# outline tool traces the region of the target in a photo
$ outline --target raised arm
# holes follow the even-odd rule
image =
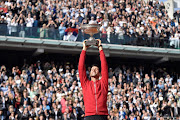
[[[105,55],[101,44],[101,42],[99,39],[99,47],[98,45],[99,49],[100,56],[101,66],[101,72],[102,78],[101,79],[105,86],[108,87],[108,67]]]
[[[83,49],[80,55],[79,61],[78,68],[79,75],[82,88],[84,87],[88,79],[87,78],[86,72],[85,63],[86,54],[87,46],[85,46],[85,40],[83,43]]]

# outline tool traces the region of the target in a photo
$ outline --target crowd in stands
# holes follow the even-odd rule
[[[149,0],[146,2],[143,0],[72,0],[32,0],[2,0],[0,3],[0,24],[6,24],[8,32],[4,31],[0,33],[16,36],[22,36],[20,37],[36,35],[42,38],[63,39],[64,33],[65,35],[65,30],[69,27],[78,28],[81,32],[81,25],[91,23],[97,23],[101,25],[100,31],[101,33],[101,37],[105,37],[108,42],[111,42],[112,38],[120,40],[128,38],[128,43],[133,45],[134,44],[138,44],[142,45],[160,47],[170,43],[170,39],[174,39],[179,40],[180,26],[180,12],[178,9],[174,14],[174,19],[170,19],[165,8],[164,3],[157,0]]]
[[[22,68],[16,66],[11,68],[7,68],[4,65],[0,66],[0,119],[3,120],[73,120],[84,120],[84,106],[82,89],[77,68],[70,63],[59,65],[53,62],[47,62],[41,63],[41,61],[37,61],[36,63],[30,64],[24,64]],[[114,68],[109,68],[109,82],[107,104],[109,116],[108,115],[109,120],[154,120],[175,119],[180,120],[180,75],[174,72],[166,72],[170,70],[163,68],[152,69],[141,66],[131,66],[121,65]],[[90,68],[88,65],[86,73],[89,77]],[[146,72],[147,68],[149,72]]]
[[[96,23],[101,25],[100,29],[102,38],[105,37],[109,43],[114,34],[118,39],[125,39],[127,36],[130,44],[140,44],[159,47],[169,43],[173,39],[179,40],[180,34],[180,11],[176,11],[174,14],[174,19],[170,19],[167,14],[164,4],[154,0],[149,0],[147,3],[142,0],[67,0],[0,0],[0,35],[8,35],[24,37],[34,35],[43,38],[63,39],[63,37],[67,28],[76,28],[81,32],[81,24]],[[52,62],[41,63],[39,60],[38,62],[30,65],[24,64],[22,68],[17,67],[7,68],[4,65],[0,66],[0,119],[3,120],[58,120],[84,120],[84,108],[83,95],[78,72],[76,67],[68,63],[60,66]],[[109,88],[107,105],[109,114],[108,118],[111,120],[142,120],[162,120],[165,118],[173,118],[180,119],[180,75],[167,72],[167,70],[162,68],[153,69],[149,72],[144,72],[147,70],[142,66],[127,66],[123,65],[113,69],[109,68]],[[90,67],[87,67],[87,75],[89,76]]]

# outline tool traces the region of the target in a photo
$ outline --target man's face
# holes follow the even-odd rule
[[[97,66],[93,66],[91,69],[90,73],[90,77],[98,77],[99,75],[99,68]]]

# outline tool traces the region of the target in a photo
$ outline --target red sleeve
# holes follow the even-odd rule
[[[65,32],[69,32],[69,28],[68,27],[65,31]]]
[[[65,113],[66,106],[65,108],[65,106],[63,107],[62,108],[61,112],[64,113]]]
[[[69,113],[73,112],[72,111],[72,107],[69,106]]]
[[[106,86],[104,87],[108,87],[108,67],[107,63],[104,52],[103,51],[102,49],[100,52],[101,68],[101,72],[102,78],[101,77],[102,83]]]
[[[81,55],[80,53],[79,63],[78,70],[81,84],[82,88],[84,87],[87,81],[87,77],[86,72],[85,63],[86,51],[82,50]]]
[[[65,99],[61,99],[60,104],[61,102],[62,107],[66,106],[65,105],[65,101],[67,101]]]

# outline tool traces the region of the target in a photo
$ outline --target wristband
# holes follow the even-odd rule
[[[102,47],[102,45],[97,46],[100,47]]]

